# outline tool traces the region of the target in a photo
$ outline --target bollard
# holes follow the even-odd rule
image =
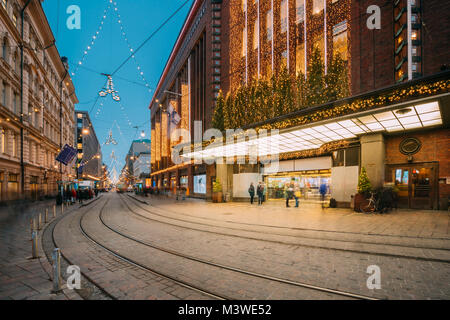
[[[30,219],[30,228],[31,232],[30,230],[31,234],[32,234],[34,230],[34,219]]]
[[[38,254],[38,235],[37,231],[34,230],[32,233],[32,258],[35,259],[39,257]]]
[[[61,291],[61,260],[60,249],[56,247],[53,251],[52,255],[53,265],[53,288],[52,292],[56,293]]]
[[[42,224],[42,218],[41,213],[39,213],[38,218],[38,230],[41,230]]]
[[[48,221],[48,209],[46,209],[45,212],[45,223],[49,222]]]
[[[54,205],[53,208],[53,218],[56,218],[56,205]]]
[[[61,214],[65,213],[64,212],[64,203],[62,203],[61,206]]]

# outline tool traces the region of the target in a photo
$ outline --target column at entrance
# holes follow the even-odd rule
[[[382,133],[378,133],[376,134],[365,135],[360,138],[361,148],[361,167],[365,168],[373,188],[377,188],[383,186],[385,179],[385,144],[384,137]]]

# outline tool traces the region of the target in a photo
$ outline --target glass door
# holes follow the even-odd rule
[[[395,183],[398,191],[398,207],[402,208],[423,209],[433,209],[434,201],[436,197],[436,188],[437,190],[435,175],[437,171],[436,165],[432,163],[428,164],[396,166],[391,166],[389,170],[391,179],[390,181]]]
[[[419,209],[432,209],[434,196],[433,195],[434,191],[433,184],[434,186],[433,172],[434,168],[431,167],[415,166],[410,169],[411,173],[411,190],[410,194],[411,200],[411,207]]]

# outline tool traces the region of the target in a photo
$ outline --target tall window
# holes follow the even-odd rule
[[[304,9],[305,11],[304,4],[305,0],[296,0],[296,22],[297,24],[303,22],[304,18]]]
[[[4,82],[2,80],[0,83],[1,89],[0,94],[1,92],[1,101],[2,105],[6,107],[6,86]]]
[[[272,10],[269,10],[266,17],[266,26],[267,40],[272,42],[273,32]]]
[[[321,54],[322,60],[324,60],[324,41],[324,35],[322,34],[317,36],[314,39],[314,46],[318,48]]]
[[[7,61],[8,44],[6,39],[7,38],[3,39],[2,46],[2,56],[5,61]]]
[[[16,14],[13,14],[12,16],[12,20],[15,27],[17,28],[17,18]]]
[[[296,74],[299,75],[300,73],[305,74],[305,52],[304,43],[300,43],[302,44],[298,44],[296,48]]]
[[[242,38],[242,56],[245,57],[247,53],[247,28],[245,28],[243,29]]]
[[[348,22],[344,21],[333,27],[333,55],[340,55],[341,58],[345,61],[347,61],[348,57],[347,33],[347,23]]]
[[[280,7],[280,14],[281,32],[283,33],[287,31],[287,0],[282,0]]]
[[[256,20],[255,24],[254,25],[253,42],[253,49],[255,49],[256,50],[259,46],[259,20]]]
[[[2,129],[0,131],[0,142],[1,144],[0,149],[1,153],[3,153],[4,154],[6,150],[6,138],[5,131],[6,130]]]
[[[313,14],[320,14],[324,8],[324,0],[313,0]]]
[[[19,113],[19,106],[20,102],[19,99],[19,95],[16,93],[14,93],[13,104],[13,112],[17,114]]]
[[[16,134],[14,133],[12,133],[12,155],[13,157],[17,157],[17,147]]]
[[[287,50],[286,50],[282,52],[281,57],[281,66],[282,68],[286,68],[287,66]]]
[[[6,10],[7,8],[7,0],[1,0],[1,3],[4,9]]]

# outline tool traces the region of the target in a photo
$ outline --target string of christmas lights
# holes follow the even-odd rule
[[[105,20],[107,18],[107,14],[110,8],[111,8],[111,4],[108,4],[107,8],[104,10],[102,18],[98,27],[95,33],[92,37],[89,44],[84,51],[81,59],[79,60],[75,69],[71,74],[73,77],[77,74],[79,67],[80,66],[84,63],[86,59],[88,54],[91,50],[95,44],[96,41],[99,36],[101,31],[102,31]]]
[[[125,29],[123,25],[117,4],[117,2],[112,2],[112,0],[109,1],[114,4],[114,11],[116,14],[117,18],[117,22],[120,26],[121,34],[123,38],[127,44],[129,50],[132,54],[135,51],[131,45],[128,39]],[[134,62],[135,62],[139,75],[144,83],[149,93],[150,91],[151,93],[150,85],[146,79],[143,71],[134,54],[131,57]]]

